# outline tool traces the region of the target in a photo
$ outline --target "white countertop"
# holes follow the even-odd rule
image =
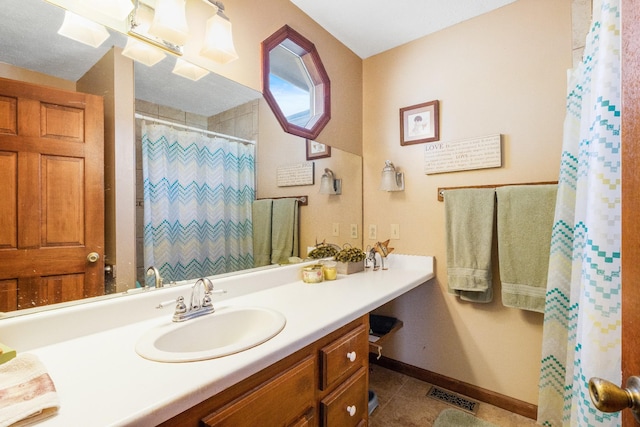
[[[217,288],[229,291],[223,296],[214,295],[214,307],[219,309],[226,306],[259,306],[272,308],[284,314],[287,320],[285,328],[276,336],[263,344],[237,354],[205,361],[181,363],[163,363],[146,360],[136,353],[134,347],[140,336],[154,326],[171,322],[172,307],[156,311],[155,306],[161,301],[190,295],[190,287],[180,286],[39,313],[0,320],[0,336],[2,341],[18,351],[36,354],[46,367],[56,387],[60,401],[58,414],[38,424],[45,427],[81,425],[110,426],[133,425],[157,425],[228,387],[242,380],[434,277],[432,257],[391,254],[388,260],[389,269],[338,276],[337,280],[308,285],[300,280],[300,266],[288,266],[213,281]]]

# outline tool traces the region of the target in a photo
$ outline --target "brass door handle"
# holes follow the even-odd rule
[[[97,262],[100,258],[100,255],[96,252],[92,252],[87,255],[87,260],[89,263],[93,263]]]
[[[600,378],[591,378],[589,382],[589,391],[591,399],[597,409],[603,412],[617,412],[627,408],[631,408],[637,422],[640,423],[640,377],[636,376],[630,376],[627,381],[627,388],[623,389],[608,381]]]

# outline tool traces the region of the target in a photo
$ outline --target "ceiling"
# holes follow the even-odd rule
[[[30,70],[75,82],[81,77],[114,46],[124,48],[127,37],[115,31],[109,30],[110,36],[100,47],[94,48],[61,36],[57,32],[64,19],[64,10],[42,0],[2,0],[3,12],[0,16],[0,61]],[[197,82],[176,75],[171,72],[176,60],[172,55],[168,56],[152,68],[135,63],[135,86],[136,98],[150,102],[173,107],[185,111],[209,117],[260,97],[260,93],[214,73],[209,74]]]
[[[363,59],[382,52],[511,3],[516,0],[347,0],[289,0],[303,11],[356,54]]]

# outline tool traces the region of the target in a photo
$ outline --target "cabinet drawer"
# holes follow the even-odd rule
[[[324,347],[320,350],[321,368],[321,377],[320,386],[321,390],[326,390],[339,381],[355,371],[360,367],[365,366],[368,355],[368,332],[363,324],[361,325]]]
[[[210,427],[220,427],[224,426],[235,427],[263,425],[305,425],[299,424],[305,417],[300,418],[303,413],[314,407],[313,403],[315,394],[315,365],[313,356],[309,356],[280,375],[233,401],[202,419],[202,425]]]
[[[366,375],[366,368],[362,367],[351,377],[323,399],[320,403],[321,415],[321,425],[324,427],[331,427],[335,426],[350,427],[366,425],[368,414],[368,395]]]

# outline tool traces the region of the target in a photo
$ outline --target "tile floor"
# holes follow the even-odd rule
[[[431,427],[441,410],[454,407],[426,396],[431,384],[379,366],[371,363],[370,382],[370,389],[374,390],[378,396],[379,405],[370,416],[369,427]],[[500,427],[523,427],[536,426],[535,421],[485,403],[481,402],[476,416]]]

